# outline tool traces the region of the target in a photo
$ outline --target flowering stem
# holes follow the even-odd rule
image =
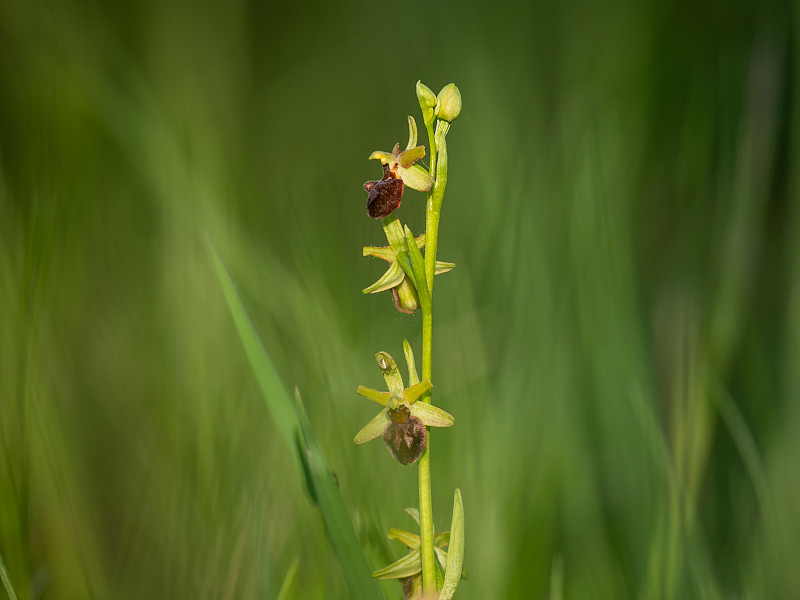
[[[431,307],[422,309],[423,329],[422,379],[432,380],[432,297],[438,239],[438,233],[442,202],[447,181],[447,151],[445,137],[450,123],[439,121],[436,128],[436,133],[430,141],[432,161],[431,173],[435,173],[435,182],[427,197],[426,219],[425,276],[428,289],[431,295]],[[419,491],[422,576],[424,593],[437,593],[436,581],[430,466],[430,430],[428,436],[428,444],[419,461]],[[430,402],[430,391],[420,400]]]
[[[423,592],[436,592],[434,541],[434,533],[432,507],[430,460],[431,435],[429,428],[427,438],[427,447],[421,456],[419,462],[419,497],[420,517],[421,559],[423,586]],[[431,378],[432,351],[432,311],[423,309],[423,349],[422,376],[423,380]],[[419,400],[421,401],[430,402],[430,391]]]

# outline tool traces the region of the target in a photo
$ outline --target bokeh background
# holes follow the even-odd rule
[[[435,526],[448,528],[454,487],[464,491],[468,580],[459,589],[458,598],[748,599],[800,597],[800,241],[797,5],[773,1],[615,0],[283,3],[198,1],[2,0],[0,4],[0,550],[19,598],[274,598],[297,562],[287,598],[347,598],[346,586],[320,521],[257,389],[202,240],[207,232],[226,259],[288,388],[298,384],[372,568],[401,556],[400,544],[384,540],[388,527],[413,527],[403,508],[416,505],[416,469],[395,464],[378,441],[358,448],[350,440],[375,411],[354,389],[382,383],[372,355],[382,349],[400,357],[404,335],[420,350],[420,319],[396,313],[389,295],[365,296],[359,291],[383,273],[382,263],[361,257],[362,245],[382,243],[382,229],[365,216],[363,182],[380,174],[368,153],[406,140],[406,114],[419,115],[413,87],[419,78],[435,90],[454,80],[463,92],[464,110],[449,134],[450,178],[442,222],[440,257],[459,265],[435,286],[435,402],[456,416],[456,428],[432,435]],[[397,214],[417,233],[423,229],[423,195],[409,190]],[[399,585],[384,586],[388,598],[400,598]]]

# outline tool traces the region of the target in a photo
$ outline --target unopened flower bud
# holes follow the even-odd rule
[[[436,116],[440,119],[450,122],[454,121],[460,114],[462,107],[462,101],[460,92],[458,88],[455,84],[451,83],[442,88],[437,97],[437,103]]]
[[[436,96],[430,88],[418,81],[416,85],[416,92],[418,100],[423,116],[424,122],[426,126],[431,126],[435,117],[435,109],[437,102]]]

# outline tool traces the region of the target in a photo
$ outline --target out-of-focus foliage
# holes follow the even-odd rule
[[[401,511],[416,504],[416,470],[399,467],[379,444],[356,447],[351,440],[372,411],[354,394],[358,383],[380,385],[372,356],[380,349],[399,355],[404,335],[419,347],[417,317],[394,314],[390,297],[361,295],[384,265],[361,257],[361,246],[382,243],[381,228],[365,215],[362,182],[380,175],[368,152],[405,140],[407,113],[419,118],[414,84],[459,84],[465,108],[448,137],[450,168],[440,241],[441,256],[459,266],[436,282],[434,352],[436,404],[455,415],[456,427],[431,434],[436,526],[448,528],[453,489],[464,496],[467,580],[459,586],[457,598],[792,598],[800,591],[800,476],[800,259],[798,29],[797,9],[779,2],[592,1],[391,3],[137,2],[2,0],[0,8],[0,547],[19,598],[275,598],[296,556],[300,559],[286,598],[341,598],[347,590],[322,526],[262,401],[202,242],[207,232],[225,256],[288,388],[297,384],[373,568],[390,562],[405,551],[384,540],[386,529],[414,525]],[[420,234],[423,195],[409,190],[397,214]]]

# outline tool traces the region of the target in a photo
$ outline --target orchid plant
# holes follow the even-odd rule
[[[366,246],[363,255],[379,258],[389,263],[387,271],[373,284],[364,289],[364,293],[392,292],[395,308],[410,315],[420,310],[422,317],[422,376],[418,375],[412,348],[407,339],[403,341],[409,384],[406,388],[394,359],[386,352],[378,352],[375,356],[389,391],[380,391],[362,386],[357,389],[359,394],[381,405],[381,411],[354,437],[357,445],[381,437],[393,458],[403,465],[419,464],[419,509],[405,509],[419,525],[420,535],[398,529],[391,528],[387,536],[406,545],[409,551],[405,556],[372,574],[375,578],[400,580],[405,599],[429,599],[450,600],[464,574],[462,567],[464,546],[463,507],[460,490],[456,489],[450,532],[434,533],[432,512],[430,427],[446,428],[454,425],[454,416],[431,403],[432,377],[432,307],[434,276],[452,270],[455,264],[436,260],[439,223],[448,174],[447,134],[451,124],[461,113],[461,93],[453,83],[447,85],[436,95],[426,86],[418,81],[416,91],[430,148],[430,166],[427,170],[421,162],[426,155],[425,147],[417,144],[417,126],[414,117],[408,116],[409,138],[405,150],[397,143],[391,152],[376,151],[368,158],[380,160],[383,170],[381,179],[364,183],[364,188],[368,193],[366,212],[369,217],[381,221],[388,243],[386,247]],[[417,237],[395,216],[406,187],[426,193],[426,232]]]

